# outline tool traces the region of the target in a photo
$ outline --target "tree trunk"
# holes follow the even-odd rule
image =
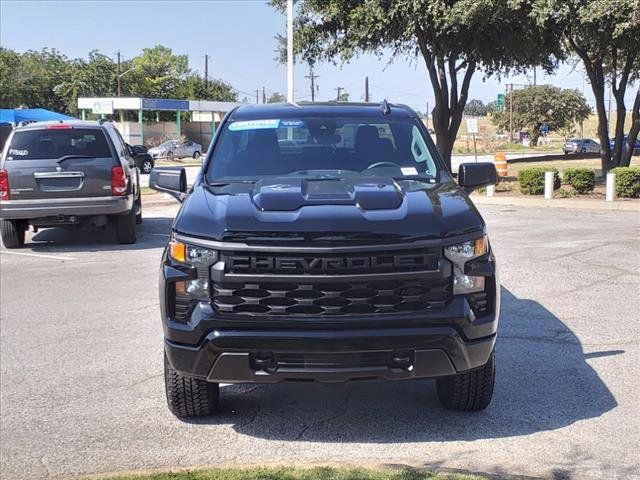
[[[449,171],[451,171],[451,155],[454,144],[461,122],[465,105],[467,101],[470,82],[476,68],[476,63],[472,60],[460,60],[456,58],[433,54],[429,49],[428,44],[425,40],[423,33],[419,28],[416,33],[420,50],[426,65],[435,99],[435,105],[432,112],[434,129],[436,136],[436,146]],[[458,86],[458,72],[464,72],[460,86]]]
[[[621,165],[621,156],[623,148],[624,125],[626,118],[626,107],[624,103],[624,92],[619,91],[614,93],[616,104],[616,120],[614,133],[615,137],[614,146],[611,159],[611,164],[614,168]]]
[[[632,155],[633,155],[635,144],[640,133],[640,88],[639,86],[632,110],[632,120],[630,129],[627,140],[624,144],[620,162],[620,166],[628,167],[630,164]]]

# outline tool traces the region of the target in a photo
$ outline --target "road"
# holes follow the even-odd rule
[[[74,234],[61,230],[44,230],[29,239],[28,248],[17,252],[0,251],[0,357],[1,373],[0,468],[5,479],[60,478],[113,471],[229,464],[287,463],[396,464],[518,474],[557,479],[640,479],[638,393],[640,389],[640,356],[638,326],[640,279],[640,218],[636,212],[598,212],[481,205],[501,267],[503,297],[495,397],[488,410],[480,413],[451,413],[439,407],[432,381],[335,385],[285,384],[266,386],[222,386],[220,414],[214,417],[186,423],[171,416],[165,405],[162,375],[162,339],[157,300],[158,262],[176,206],[147,209],[137,245],[120,247],[111,232],[97,231]]]
[[[452,171],[457,173],[460,164],[467,162],[475,162],[476,158],[472,155],[454,155],[452,158]],[[187,176],[187,183],[191,185],[200,171],[200,166],[186,166],[185,168]],[[493,162],[494,156],[492,155],[478,155],[477,160],[479,162]],[[514,154],[506,154],[507,160],[510,160],[518,158],[522,158],[532,154],[519,153]],[[142,187],[148,187],[149,177],[148,175],[141,175],[140,179]],[[535,154],[539,156],[554,155],[557,153],[543,154]]]

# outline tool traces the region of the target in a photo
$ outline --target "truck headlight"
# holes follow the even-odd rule
[[[485,286],[485,278],[482,276],[470,276],[465,274],[465,263],[489,252],[488,239],[486,235],[476,239],[445,247],[444,251],[445,257],[452,261],[453,265],[453,294],[463,294],[483,291]]]
[[[200,300],[209,300],[209,270],[211,265],[217,260],[218,256],[217,251],[195,245],[190,245],[172,239],[169,245],[169,254],[170,258],[178,262],[190,265],[196,268],[197,278],[180,282],[176,282],[176,295],[181,295],[190,297]]]

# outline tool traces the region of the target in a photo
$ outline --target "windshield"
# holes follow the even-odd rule
[[[265,177],[288,176],[319,178],[335,178],[359,176],[390,176],[394,178],[417,178],[436,179],[438,171],[431,152],[415,120],[409,119],[308,118],[303,117],[294,119],[267,119],[244,121],[233,121],[226,124],[214,151],[206,175],[208,183],[235,181],[255,181]]]
[[[103,132],[99,129],[83,129],[70,128],[66,129],[42,129],[15,131],[6,154],[6,160],[56,159],[65,156],[74,155],[96,157],[111,157],[111,153]]]

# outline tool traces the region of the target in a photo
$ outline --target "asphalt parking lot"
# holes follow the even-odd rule
[[[28,248],[17,252],[0,251],[0,350],[1,384],[0,463],[3,478],[60,478],[113,471],[228,464],[307,463],[395,464],[515,474],[558,479],[640,478],[638,401],[640,389],[639,323],[640,317],[640,213],[579,210],[482,205],[500,265],[503,286],[501,328],[497,349],[498,371],[494,402],[482,413],[451,413],[439,407],[432,381],[335,385],[284,384],[268,386],[226,386],[221,389],[221,414],[196,422],[183,422],[171,416],[165,405],[162,374],[162,339],[157,300],[158,262],[177,206],[147,209],[137,245],[119,246],[110,231],[69,232],[62,230],[44,230],[30,238]]]

